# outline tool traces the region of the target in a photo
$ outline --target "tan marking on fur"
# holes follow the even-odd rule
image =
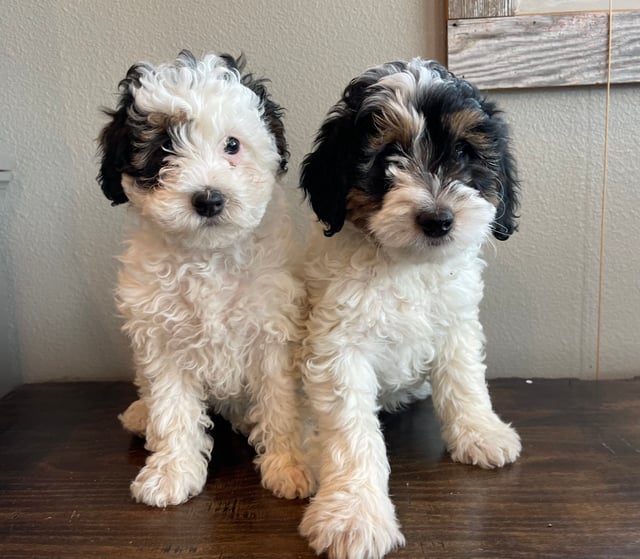
[[[365,232],[369,233],[369,221],[372,215],[376,214],[382,208],[382,200],[376,199],[365,192],[361,190],[351,190],[347,196],[347,219],[353,223],[356,227]]]
[[[447,119],[452,133],[457,136],[461,136],[477,127],[482,121],[484,116],[480,111],[469,109],[465,109],[445,116]]]
[[[397,142],[404,146],[411,146],[415,138],[419,136],[424,125],[424,118],[412,107],[396,102],[389,102],[381,111],[374,114],[374,123],[380,134],[371,140],[372,145],[376,148],[380,148],[385,145],[395,142]]]
[[[491,144],[490,140],[485,134],[481,133],[478,129],[485,117],[483,113],[477,110],[465,109],[449,115],[445,115],[444,126],[448,127],[453,137],[469,142],[475,148],[481,150],[485,150],[489,148]]]
[[[147,121],[152,125],[159,128],[165,129],[187,123],[189,119],[187,115],[184,111],[179,111],[174,114],[169,114],[158,112],[150,113],[147,117]]]

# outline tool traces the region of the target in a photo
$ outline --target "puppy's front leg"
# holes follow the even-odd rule
[[[305,387],[318,424],[320,461],[319,490],[304,515],[300,527],[301,534],[309,539],[310,544],[318,554],[326,552],[331,559],[378,559],[404,543],[388,492],[389,465],[377,415],[377,386],[375,372],[366,358],[357,351],[341,350],[327,359],[310,359],[306,362]],[[316,350],[311,355],[320,355]]]
[[[173,370],[169,373],[155,378],[149,383],[149,391],[145,401],[148,411],[148,420],[146,428],[147,448],[153,450],[145,465],[131,485],[132,496],[139,502],[152,506],[162,507],[179,504],[202,492],[207,476],[207,467],[214,441],[204,432],[206,428],[211,427],[212,423],[206,412],[206,406],[202,399],[197,383],[189,381],[188,375]]]
[[[130,404],[128,408],[122,413],[118,415],[118,418],[125,429],[136,436],[143,438],[146,436],[146,431],[148,420],[148,411],[146,402],[149,389],[147,380],[141,374],[136,374],[136,383],[138,386],[138,394],[139,398]]]
[[[453,460],[486,468],[500,467],[517,459],[521,450],[520,438],[515,430],[499,418],[492,408],[485,376],[482,327],[478,321],[468,321],[452,329],[432,371],[431,380],[434,406],[442,424],[442,435]]]
[[[292,355],[287,343],[274,341],[266,345],[261,368],[261,376],[250,381],[254,396],[255,404],[250,411],[250,419],[255,425],[250,434],[249,441],[256,448],[257,454],[255,462],[260,469],[263,486],[273,492],[276,496],[290,499],[298,497],[306,499],[315,489],[315,481],[302,451],[303,421],[301,414],[300,381],[294,374]]]

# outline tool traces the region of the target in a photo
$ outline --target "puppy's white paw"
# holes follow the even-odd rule
[[[290,454],[267,454],[256,460],[260,467],[263,487],[273,492],[275,496],[288,499],[305,498],[312,494],[315,490],[315,479],[310,469],[301,459],[297,459]]]
[[[450,431],[453,436],[449,438],[448,448],[454,461],[475,465],[488,469],[503,466],[516,460],[521,453],[521,442],[518,434],[510,425],[506,424],[494,415],[490,419],[477,424],[457,424]]]
[[[133,402],[123,413],[118,415],[118,418],[125,429],[135,435],[144,438],[145,436],[148,419],[148,409],[143,400],[140,399]]]
[[[201,492],[206,482],[207,471],[206,462],[201,459],[197,459],[193,462],[181,459],[169,460],[154,453],[147,459],[147,463],[141,470],[136,478],[131,484],[131,494],[136,501],[144,503],[148,505],[162,508],[171,505],[178,505]]]
[[[330,559],[380,559],[388,553],[406,544],[397,522],[393,505],[387,495],[363,490],[358,494],[343,492],[319,495],[313,499],[304,515],[299,529],[301,534],[308,539],[311,547],[319,554],[325,552]]]

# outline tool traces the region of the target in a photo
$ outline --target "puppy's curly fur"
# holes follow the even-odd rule
[[[485,380],[484,341],[478,308],[483,294],[481,247],[492,235],[504,241],[516,230],[517,182],[505,124],[498,110],[469,83],[457,78],[436,62],[415,59],[408,62],[394,62],[371,68],[352,81],[321,127],[314,150],[304,159],[301,185],[321,223],[314,224],[305,266],[310,309],[302,362],[304,384],[318,427],[319,463],[319,489],[305,513],[300,528],[318,554],[326,551],[331,559],[378,559],[404,542],[388,491],[389,466],[377,414],[380,409],[395,410],[433,391],[434,408],[442,424],[442,434],[453,460],[488,468],[499,467],[516,460],[521,450],[519,436],[493,412]]]
[[[301,336],[305,291],[300,280],[293,274],[291,224],[277,177],[286,170],[287,150],[280,108],[268,95],[264,82],[241,72],[243,63],[228,56],[208,55],[199,60],[184,50],[174,63],[157,65],[142,63],[134,65],[120,84],[120,103],[99,137],[102,160],[99,178],[104,194],[115,204],[128,202],[139,220],[123,256],[116,298],[133,349],[139,398],[120,417],[126,429],[146,437],[146,446],[152,453],[130,487],[135,500],[159,507],[178,504],[203,491],[213,444],[208,407],[228,418],[236,429],[246,433],[256,449],[263,485],[282,497],[308,496],[313,485],[301,451],[301,421],[298,404],[299,377],[295,373],[293,355]]]

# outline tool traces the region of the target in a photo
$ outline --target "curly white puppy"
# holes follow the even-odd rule
[[[133,348],[139,397],[120,418],[125,428],[144,436],[151,454],[130,488],[135,500],[159,507],[181,503],[204,489],[213,442],[207,431],[213,425],[207,413],[208,406],[229,419],[235,428],[247,434],[255,448],[263,485],[281,497],[307,496],[313,485],[301,452],[301,421],[298,403],[299,378],[294,373],[293,356],[303,325],[304,287],[292,272],[291,225],[277,177],[286,170],[287,152],[280,107],[271,100],[262,81],[241,73],[243,64],[229,56],[209,55],[200,60],[184,50],[174,63],[155,66],[145,63],[134,65],[120,83],[120,103],[99,137],[102,159],[99,178],[104,194],[115,204],[128,202],[140,219],[122,259],[116,298]]]
[[[316,223],[309,245],[305,271],[311,308],[303,354],[303,381],[318,424],[320,451],[319,488],[299,527],[318,553],[326,551],[331,558],[377,559],[404,542],[388,492],[389,466],[377,414],[380,409],[394,410],[429,393],[431,383],[435,410],[442,424],[442,435],[454,460],[491,469],[516,460],[522,448],[517,433],[493,412],[485,380],[484,339],[478,309],[483,294],[481,247],[492,233],[503,241],[516,229],[517,184],[504,122],[493,104],[485,100],[471,83],[456,78],[436,62],[415,59],[409,62],[393,62],[370,69],[350,83],[320,129],[313,152],[304,159],[301,185],[324,228]]]

